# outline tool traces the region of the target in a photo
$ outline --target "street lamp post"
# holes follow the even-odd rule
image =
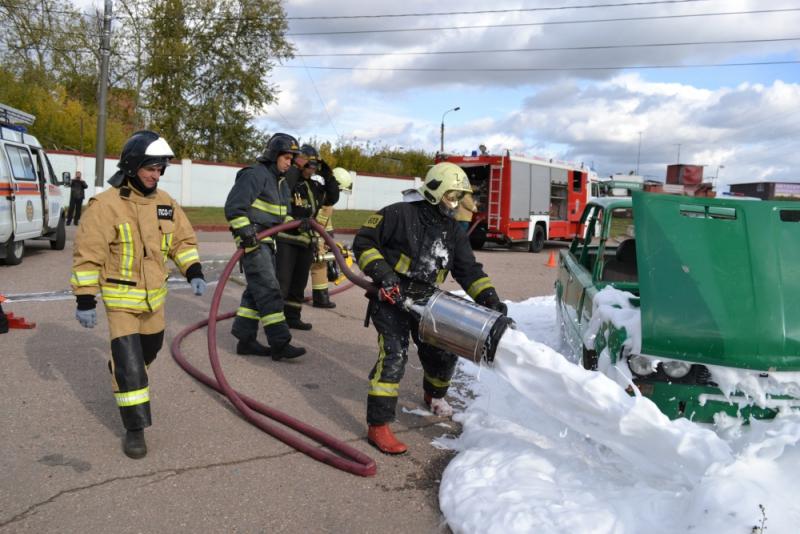
[[[455,107],[444,112],[442,116],[440,134],[440,153],[444,153],[444,119],[446,114],[452,111],[456,111],[460,110],[460,105],[459,107]]]
[[[718,181],[719,173],[720,169],[724,169],[726,167],[723,165],[718,165],[717,168],[714,179],[714,185],[713,183],[715,190],[718,186]]]

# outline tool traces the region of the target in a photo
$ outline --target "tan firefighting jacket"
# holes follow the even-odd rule
[[[163,306],[167,293],[168,259],[172,259],[184,276],[189,267],[199,261],[196,236],[184,212],[168,193],[158,190],[147,198],[134,189],[124,186],[107,190],[90,199],[75,239],[71,285],[75,295],[94,295],[101,291],[106,308],[139,312],[155,311]]]

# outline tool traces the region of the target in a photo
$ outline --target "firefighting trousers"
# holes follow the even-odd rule
[[[318,262],[312,263],[310,270],[311,274],[312,290],[328,290],[329,284],[327,270],[327,262]]]
[[[154,361],[163,344],[164,332],[164,311],[163,307],[156,312],[135,313],[118,310],[107,310],[108,323],[111,334],[111,360],[108,365],[112,376],[112,388],[124,427],[128,430],[142,429],[151,425],[151,416],[148,368]]]
[[[299,246],[278,240],[277,274],[281,289],[281,293],[284,303],[284,312],[286,317],[292,319],[300,319],[305,290],[313,257],[311,246]]]
[[[404,374],[409,344],[409,333],[416,344],[423,369],[423,390],[434,398],[441,398],[445,396],[455,369],[458,356],[421,342],[418,333],[418,320],[411,314],[391,304],[372,300],[371,305],[371,319],[378,333],[379,357],[369,375],[369,387],[367,407],[367,422],[371,425],[387,423],[394,420],[399,390],[399,384]]]
[[[242,256],[241,263],[246,279],[246,285],[232,328],[232,335],[241,340],[256,340],[259,324],[263,326],[269,345],[278,349],[282,348],[292,340],[283,310],[284,306],[279,283],[277,279],[275,253],[269,244],[263,242],[259,248]]]

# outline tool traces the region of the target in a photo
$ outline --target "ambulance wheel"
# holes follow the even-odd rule
[[[544,229],[541,225],[537,225],[534,229],[533,235],[529,247],[530,252],[537,253],[543,249],[545,241],[545,236]]]
[[[5,263],[8,265],[17,265],[21,263],[24,253],[24,241],[14,241],[12,235],[5,245],[6,249]]]
[[[51,249],[56,250],[62,250],[65,248],[66,240],[66,235],[65,220],[63,214],[59,221],[56,231],[55,235],[55,239],[51,240],[50,243]]]

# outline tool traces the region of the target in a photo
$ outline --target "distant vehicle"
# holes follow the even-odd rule
[[[580,216],[589,198],[589,170],[580,166],[550,160],[513,156],[507,155],[441,156],[436,160],[455,163],[464,169],[473,187],[479,210],[472,222],[475,226],[470,236],[472,247],[480,250],[487,241],[508,245],[525,243],[531,252],[541,252],[546,240],[557,239],[570,239],[581,233]]]
[[[558,314],[564,338],[586,369],[598,369],[599,357],[606,351],[611,365],[626,364],[634,384],[668,416],[710,422],[718,412],[757,418],[773,418],[779,409],[800,407],[796,374],[800,369],[800,306],[792,296],[800,293],[800,223],[800,208],[796,202],[766,201],[757,202],[637,192],[630,198],[603,198],[591,200],[581,218],[587,232],[560,253],[558,278],[555,284]],[[640,332],[631,332],[600,315],[592,322],[597,295],[607,285],[632,294],[629,303],[640,311]],[[744,396],[738,389],[728,398],[718,385],[735,371],[746,377],[747,388],[772,384],[765,399]],[[633,339],[641,340],[639,353],[632,352]]]
[[[0,103],[0,259],[4,259],[6,264],[13,265],[21,263],[24,253],[24,241],[28,239],[47,239],[54,250],[62,250],[66,244],[65,211],[69,199],[62,193],[61,186],[69,184],[69,172],[61,180],[55,175],[48,157],[37,139],[26,133],[22,125],[33,125],[34,116]]]
[[[643,190],[645,181],[642,176],[632,175],[614,175],[607,178],[592,177],[590,181],[590,198],[609,197],[630,197],[633,191],[638,191]]]

